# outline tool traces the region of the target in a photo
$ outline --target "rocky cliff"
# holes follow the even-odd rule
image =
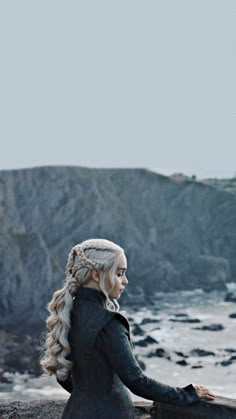
[[[225,282],[236,281],[236,195],[219,190],[212,186],[188,180],[180,182],[144,169],[92,169],[80,167],[40,167],[28,169],[0,171],[0,249],[1,253],[0,268],[1,293],[0,298],[0,327],[32,333],[41,329],[47,314],[45,308],[54,290],[62,286],[68,253],[73,245],[85,239],[93,237],[103,237],[116,242],[125,248],[128,260],[128,268],[127,275],[129,283],[126,294],[121,297],[124,301],[142,290],[148,295],[156,291],[201,288],[207,290],[225,287]]]

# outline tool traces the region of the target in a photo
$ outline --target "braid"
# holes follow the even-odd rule
[[[75,248],[72,248],[68,256],[67,264],[66,265],[66,269],[65,273],[68,274],[69,274],[73,271],[72,270],[74,263],[74,259],[76,255],[76,251]]]
[[[78,245],[74,247],[74,249],[77,255],[78,259],[80,265],[91,269],[103,269],[105,268],[107,264],[104,262],[93,259],[87,257],[84,250],[92,249],[95,250],[102,250],[98,247],[100,246],[93,246],[83,248],[82,245]]]
[[[65,284],[67,287],[69,292],[72,297],[76,294],[78,286],[78,284],[77,280],[72,274],[68,274],[66,277],[66,284]]]
[[[88,277],[88,273],[93,269],[101,269],[101,270],[106,268],[106,263],[93,259],[89,259],[86,255],[81,244],[78,244],[72,248],[69,254],[65,272],[66,276],[65,281],[65,285],[68,289],[72,297],[76,294],[78,287],[86,283]],[[85,275],[85,271],[87,271],[87,275]]]

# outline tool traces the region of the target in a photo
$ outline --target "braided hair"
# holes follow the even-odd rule
[[[114,275],[119,262],[119,257],[125,252],[122,248],[116,244],[106,239],[89,239],[72,247],[68,257],[65,273],[65,279],[63,288],[58,290],[53,293],[52,300],[48,303],[47,308],[50,314],[46,321],[48,331],[40,361],[41,368],[49,375],[55,374],[59,380],[64,381],[68,376],[73,365],[72,361],[66,358],[71,353],[71,348],[68,339],[71,324],[70,321],[70,315],[73,305],[73,301],[79,287],[85,285],[91,280],[91,271],[94,269],[101,270],[100,281],[100,287],[106,298],[105,307],[110,311],[119,311],[120,307],[117,300],[111,300],[105,287],[105,279],[108,272],[111,279],[111,283],[114,284]]]

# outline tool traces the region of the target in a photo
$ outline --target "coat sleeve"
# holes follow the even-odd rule
[[[128,336],[128,331],[117,316],[114,316],[110,322],[100,331],[97,337],[96,343],[99,349],[104,353],[107,360],[111,367],[116,373],[124,384],[135,394],[146,399],[178,405],[190,404],[200,400],[192,384],[190,384],[183,388],[170,386],[157,381],[145,375],[139,365],[133,353],[131,345]]]

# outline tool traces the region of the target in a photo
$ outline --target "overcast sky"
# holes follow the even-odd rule
[[[24,168],[45,165],[75,165],[91,167],[144,167],[166,174],[180,172],[201,177],[232,177],[236,173],[236,2],[232,0],[76,0],[0,0],[0,155],[0,169]]]

